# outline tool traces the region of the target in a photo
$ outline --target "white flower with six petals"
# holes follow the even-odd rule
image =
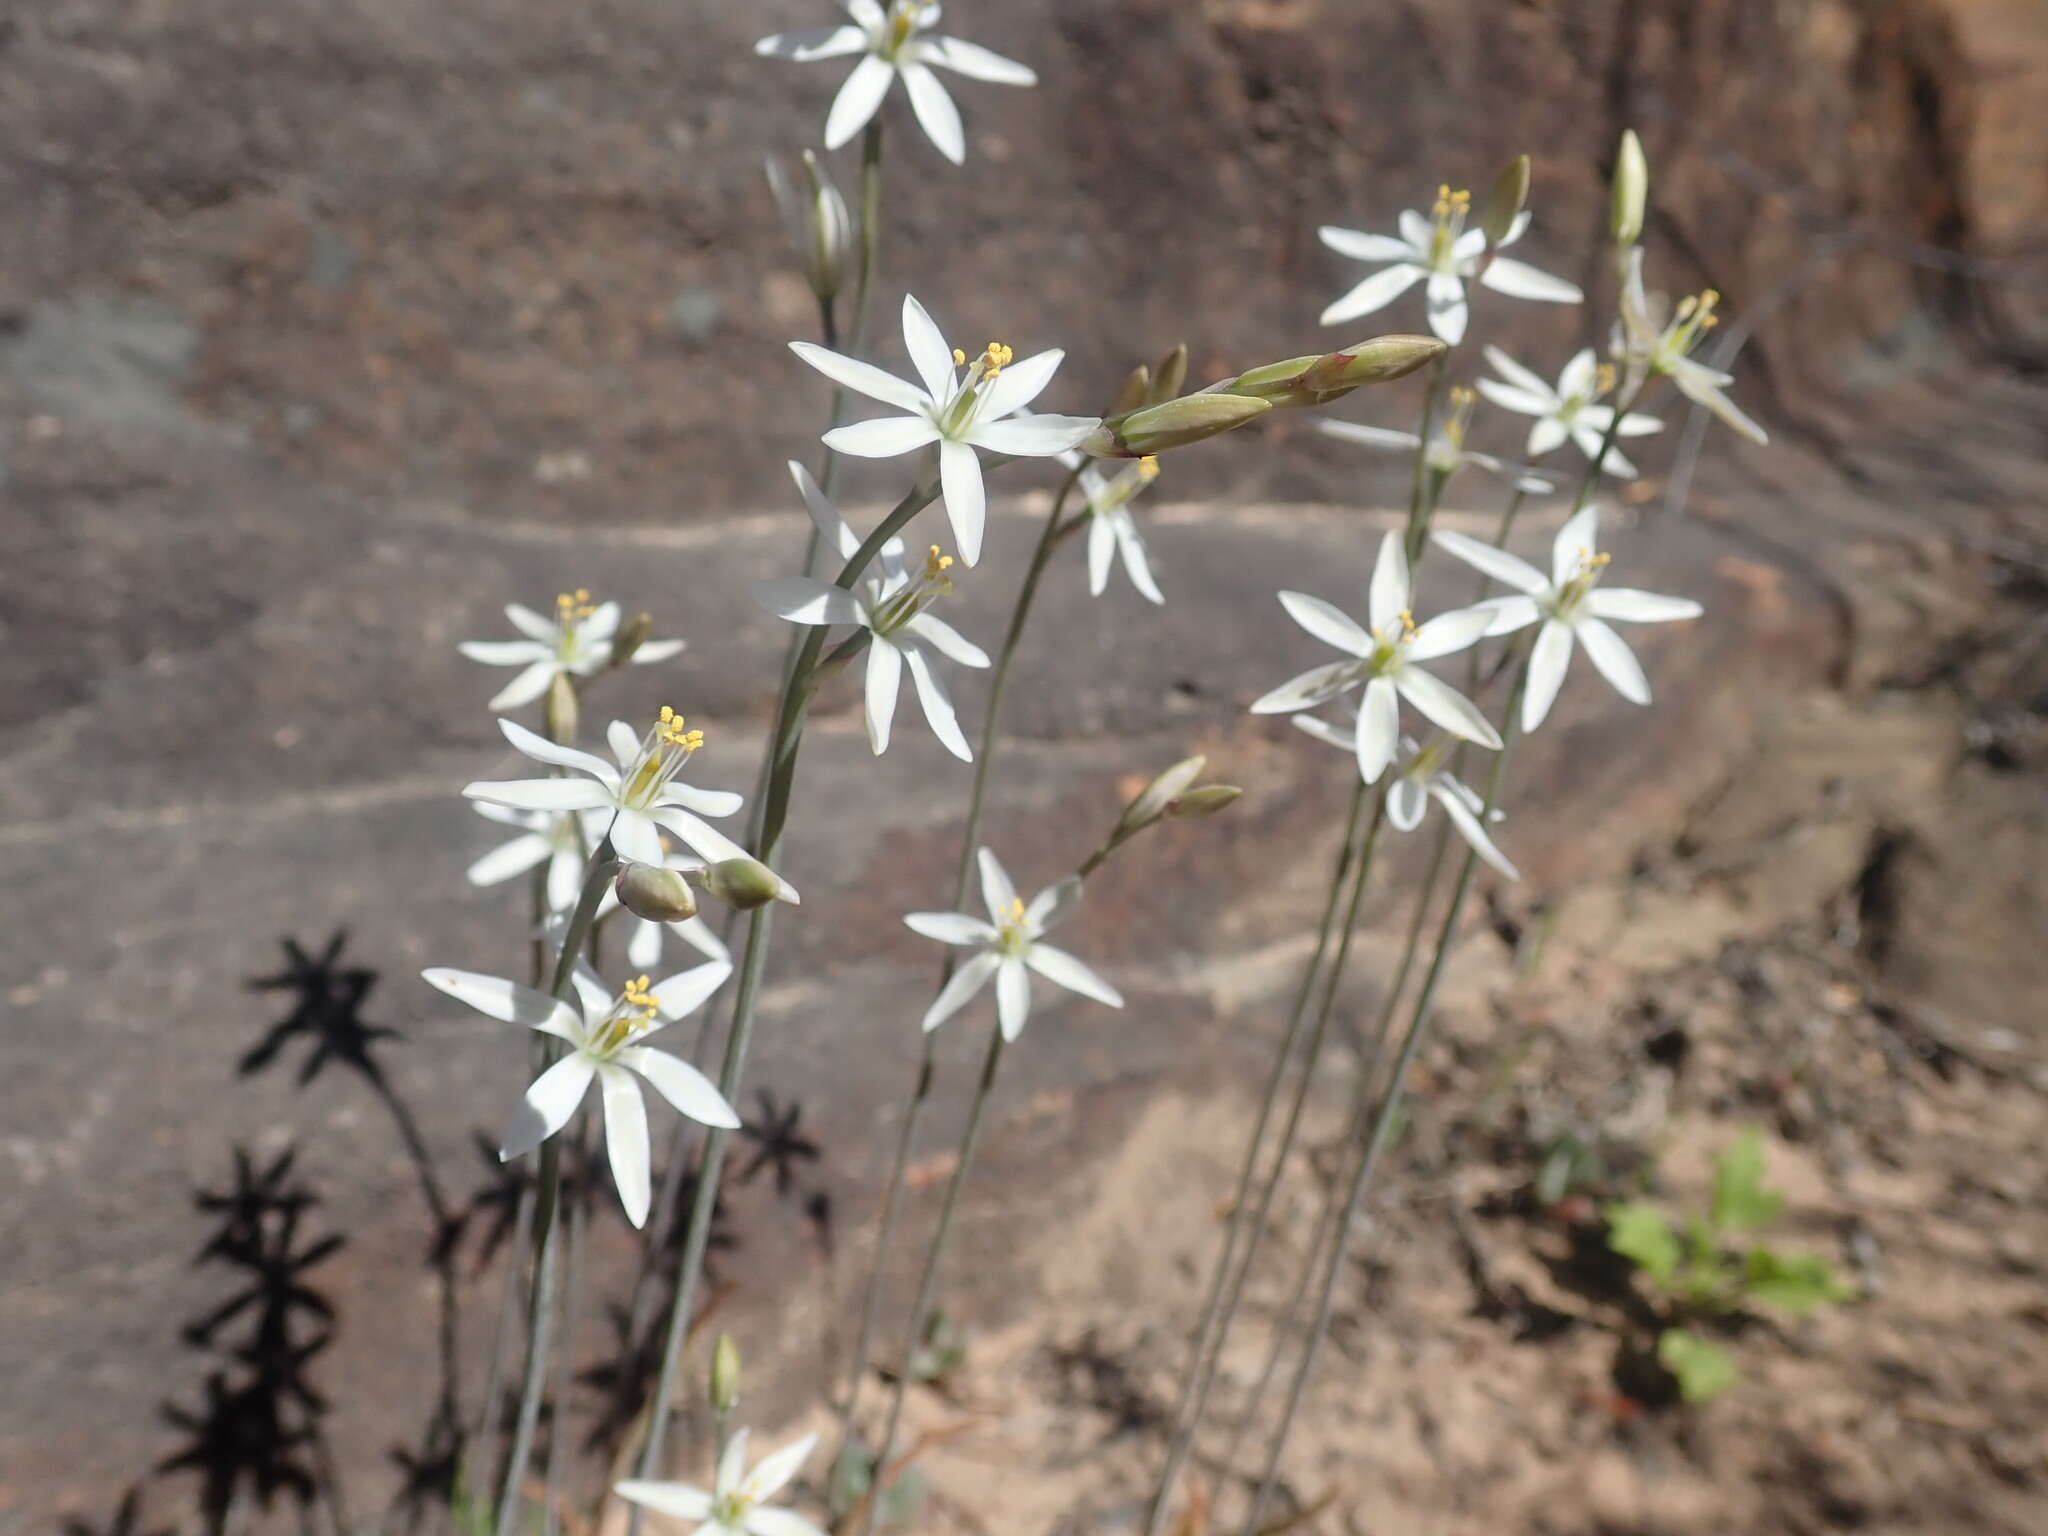
[[[1100,596],[1106,589],[1112,562],[1119,554],[1128,578],[1139,593],[1154,605],[1165,602],[1151,568],[1147,547],[1130,508],[1131,501],[1152,484],[1160,471],[1156,457],[1146,456],[1124,466],[1115,475],[1106,477],[1077,455],[1067,455],[1061,461],[1078,470],[1078,484],[1088,504],[1090,521],[1088,534],[1087,559],[1091,595]]]
[[[914,932],[946,944],[975,947],[978,952],[962,962],[924,1015],[921,1027],[930,1032],[946,1021],[994,979],[1000,1031],[1007,1042],[1017,1039],[1027,1022],[1031,1004],[1030,971],[1034,971],[1058,985],[1112,1007],[1123,1007],[1121,995],[1075,956],[1043,942],[1042,935],[1074,909],[1081,897],[1081,880],[1072,876],[1044,889],[1026,905],[993,852],[984,846],[978,855],[983,895],[990,921],[962,913],[915,912],[903,919]]]
[[[763,1458],[749,1473],[744,1467],[749,1431],[740,1428],[731,1438],[717,1464],[712,1491],[680,1483],[631,1480],[619,1482],[614,1490],[624,1499],[664,1515],[701,1522],[698,1530],[711,1536],[825,1536],[819,1528],[786,1508],[764,1507],[766,1502],[790,1482],[816,1445],[817,1435],[811,1434]]]
[[[1387,790],[1387,817],[1399,831],[1411,831],[1421,824],[1431,798],[1440,804],[1466,843],[1486,862],[1509,879],[1518,880],[1521,876],[1488,836],[1480,817],[1494,822],[1505,818],[1501,811],[1486,812],[1483,798],[1447,771],[1445,749],[1439,741],[1424,749],[1412,737],[1401,737],[1395,764],[1396,777]],[[1329,722],[1315,715],[1294,715],[1292,723],[1310,737],[1347,752],[1354,749],[1355,725]]]
[[[1475,386],[1489,401],[1511,412],[1537,417],[1530,430],[1525,451],[1534,458],[1546,455],[1570,438],[1591,461],[1599,458],[1601,445],[1614,420],[1614,407],[1595,403],[1612,386],[1611,369],[1602,370],[1591,348],[1582,349],[1568,361],[1553,387],[1498,348],[1489,344],[1482,350],[1488,362],[1506,382],[1481,377]],[[1644,436],[1663,430],[1663,423],[1653,416],[1631,412],[1623,416],[1616,437]],[[1604,468],[1621,479],[1636,477],[1637,469],[1616,446],[1608,449]]]
[[[1650,702],[1650,689],[1642,667],[1627,643],[1604,621],[1665,622],[1695,618],[1704,610],[1693,600],[1598,585],[1610,557],[1597,552],[1598,510],[1590,504],[1567,521],[1554,538],[1550,576],[1509,552],[1449,530],[1434,531],[1431,538],[1446,551],[1517,591],[1517,595],[1491,599],[1477,606],[1494,616],[1485,633],[1501,636],[1539,622],[1542,626],[1530,655],[1521,711],[1522,730],[1534,731],[1546,717],[1566,675],[1575,640],[1585,648],[1595,666],[1623,698],[1640,705]]]
[[[603,837],[602,825],[593,831],[579,813],[517,810],[483,801],[472,802],[478,814],[493,822],[522,829],[520,834],[476,859],[466,871],[466,879],[480,887],[495,885],[525,873],[546,862],[545,901],[549,913],[567,911],[577,900],[588,852]]]
[[[886,8],[877,0],[845,0],[852,23],[771,36],[756,43],[757,54],[807,62],[857,54],[863,55],[839,90],[828,114],[823,140],[828,150],[842,147],[875,116],[894,81],[900,76],[919,122],[934,145],[955,165],[964,163],[966,143],[958,108],[931,69],[935,65],[979,81],[1025,87],[1037,84],[1034,72],[981,46],[953,38],[929,35],[942,9],[935,0],[895,0]]]
[[[1013,363],[1011,348],[994,341],[971,362],[952,348],[916,298],[906,295],[902,313],[905,344],[922,386],[905,381],[867,363],[801,340],[789,343],[800,358],[838,384],[910,414],[841,426],[825,433],[821,441],[836,452],[867,458],[889,458],[937,444],[944,502],[964,563],[977,565],[983,541],[986,496],[977,448],[1012,457],[1052,457],[1077,447],[1099,424],[1099,419],[1036,414],[1007,419],[1042,393],[1063,359],[1063,350],[1051,349]]]
[[[526,638],[503,642],[467,641],[457,647],[465,657],[490,666],[519,666],[522,670],[488,702],[492,711],[515,709],[543,696],[557,674],[588,678],[608,666],[622,615],[618,602],[592,604],[587,590],[558,594],[554,619],[549,619],[520,604],[509,604],[504,610],[508,619]],[[632,664],[656,663],[678,654],[685,646],[684,640],[643,640],[631,657]]]

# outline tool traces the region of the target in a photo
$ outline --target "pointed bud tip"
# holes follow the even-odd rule
[[[1623,131],[1618,150],[1611,192],[1610,226],[1612,238],[1618,246],[1632,247],[1641,239],[1646,215],[1648,174],[1646,158],[1640,141],[1633,129]]]
[[[1528,155],[1522,154],[1510,161],[1498,175],[1489,193],[1483,214],[1482,225],[1489,247],[1498,247],[1505,239],[1508,231],[1526,204],[1531,175],[1531,163]]]

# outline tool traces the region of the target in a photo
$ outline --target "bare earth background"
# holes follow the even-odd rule
[[[2048,21],[2034,0],[1666,0],[1360,5],[1348,0],[960,0],[948,25],[1038,68],[1036,92],[962,86],[970,164],[947,168],[892,101],[883,316],[909,284],[957,338],[1070,349],[1050,409],[1094,410],[1129,364],[1185,337],[1198,379],[1320,344],[1314,314],[1354,273],[1314,242],[1319,221],[1371,227],[1526,150],[1537,169],[1530,257],[1602,294],[1586,313],[1482,305],[1480,323],[1545,371],[1608,321],[1594,249],[1607,156],[1621,126],[1642,129],[1655,173],[1652,259],[1665,287],[1717,286],[1757,329],[1738,370],[1769,450],[1714,438],[1685,518],[1666,518],[1659,478],[1630,498],[1616,555],[1645,586],[1706,600],[1704,622],[1644,639],[1659,707],[1639,717],[1581,677],[1520,764],[1507,839],[1528,877],[1475,912],[1406,1136],[1287,1472],[1301,1529],[1334,1532],[2036,1531],[2048,1528],[2048,1037],[2044,1037],[2048,358]],[[670,699],[707,725],[706,782],[749,782],[783,636],[745,595],[802,537],[779,464],[812,448],[822,393],[781,345],[812,326],[758,173],[761,154],[809,142],[840,71],[756,61],[754,36],[821,19],[822,4],[654,0],[36,0],[0,14],[0,786],[0,1532],[194,1529],[199,1474],[249,1450],[206,1404],[241,1277],[197,1256],[224,1214],[193,1203],[294,1148],[304,1239],[346,1238],[304,1271],[336,1334],[308,1368],[356,1525],[379,1530],[444,1383],[439,1277],[454,1278],[456,1374],[473,1413],[497,1294],[495,1170],[473,1144],[521,1086],[522,1050],[416,982],[420,965],[519,966],[517,896],[471,892],[460,870],[493,839],[455,792],[509,762],[456,640],[499,633],[498,605],[579,584],[649,609],[692,643],[681,663],[605,684],[621,715]],[[1346,785],[1343,761],[1242,706],[1308,657],[1270,592],[1355,593],[1404,470],[1361,462],[1291,419],[1173,460],[1154,520],[1169,608],[1086,597],[1077,558],[1054,573],[998,782],[992,840],[1033,884],[1069,867],[1140,775],[1194,748],[1251,791],[1229,820],[1164,834],[1101,880],[1075,943],[1127,992],[1127,1013],[1048,1006],[1016,1054],[945,1293],[971,1347],[947,1388],[912,1400],[931,1532],[1119,1531],[1137,1511],[1279,1005],[1300,959]],[[746,1351],[758,1423],[822,1423],[818,1370],[839,1361],[933,958],[896,918],[943,897],[967,778],[913,729],[875,766],[844,687],[814,717],[788,866],[808,900],[781,928],[754,1072],[823,1150],[780,1195],[767,1171],[730,1188],[715,1307]],[[1813,1323],[1741,1337],[1742,1386],[1697,1416],[1630,1392],[1628,1294],[1585,1258],[1585,1209],[1539,1210],[1526,1194],[1543,1148],[1568,1131],[1695,1193],[1712,1150],[1762,1122],[1800,1240],[1833,1254],[1868,1296]],[[311,1037],[249,1059],[295,994],[250,986],[346,931],[306,1020],[400,1030],[322,1060]],[[1045,484],[1015,470],[958,622],[992,641]],[[1274,1251],[1300,1252],[1351,1084],[1348,1058],[1329,1070]],[[1345,1005],[1347,1031],[1371,1018],[1402,917],[1382,890]],[[928,1218],[978,1041],[954,1030],[917,1215]],[[607,1195],[596,1203],[593,1301],[620,1302],[635,1243]],[[1253,1373],[1284,1282],[1269,1276],[1224,1376],[1226,1410]],[[1341,415],[1406,425],[1414,390],[1352,399]],[[445,1223],[438,1229],[393,1114],[412,1115]],[[580,1368],[601,1371],[617,1330],[585,1324]],[[1460,484],[1452,515],[1481,524],[1492,488]],[[583,1388],[573,1432],[601,1431],[602,1394]],[[1227,1496],[1239,1471],[1205,1460],[1196,1486]],[[292,1524],[287,1486],[258,1524]]]

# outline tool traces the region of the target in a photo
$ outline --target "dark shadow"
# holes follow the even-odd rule
[[[739,1175],[739,1183],[746,1186],[763,1170],[771,1170],[777,1197],[787,1197],[794,1187],[800,1162],[817,1162],[822,1155],[818,1144],[799,1132],[802,1104],[792,1101],[786,1108],[780,1107],[772,1091],[762,1087],[755,1095],[761,1112],[756,1120],[741,1127],[741,1135],[756,1146],[753,1156]]]
[[[80,1518],[68,1519],[62,1528],[62,1536],[176,1536],[171,1527],[145,1528],[142,1519],[139,1486],[128,1489],[110,1522],[102,1525]]]

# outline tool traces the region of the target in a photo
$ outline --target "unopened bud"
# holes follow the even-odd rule
[[[1433,337],[1397,334],[1372,338],[1328,355],[1304,380],[1307,387],[1328,392],[1341,391],[1398,380],[1443,356],[1447,349],[1445,342]]]
[[[803,185],[794,184],[774,159],[765,163],[768,181],[786,229],[811,288],[820,300],[829,303],[840,289],[855,236],[854,225],[845,202],[810,150],[803,152]]]
[[[568,674],[559,672],[551,678],[544,706],[545,727],[549,739],[557,745],[573,746],[579,734],[580,706],[576,689]]]
[[[1525,153],[1516,157],[1503,168],[1490,189],[1482,216],[1482,226],[1489,249],[1500,246],[1526,203],[1531,177],[1531,161]]]
[[[741,1387],[741,1364],[738,1350],[729,1334],[721,1332],[714,1348],[709,1381],[709,1397],[712,1408],[720,1415],[730,1415],[738,1405]]]
[[[1196,787],[1177,797],[1165,807],[1165,815],[1170,818],[1181,819],[1203,818],[1223,811],[1240,798],[1243,792],[1241,786],[1213,784]]]
[[[1623,247],[1633,246],[1640,240],[1645,222],[1648,182],[1647,163],[1640,141],[1634,130],[1628,129],[1621,136],[1611,190],[1611,233],[1616,244]]]
[[[654,623],[652,614],[643,610],[635,613],[623,624],[615,636],[607,665],[615,668],[626,665],[651,635]]]
[[[1125,414],[1146,405],[1150,397],[1150,372],[1145,365],[1141,364],[1134,368],[1120,389],[1107,415],[1114,417]]]
[[[1153,403],[1159,403],[1179,397],[1185,386],[1189,358],[1188,347],[1182,342],[1166,354],[1152,370],[1153,379],[1150,398]]]
[[[1271,408],[1267,401],[1233,393],[1211,392],[1176,399],[1108,419],[1080,447],[1081,453],[1098,458],[1144,458],[1236,429]]]
[[[790,899],[780,878],[764,864],[750,858],[739,857],[712,864],[701,871],[700,882],[707,893],[738,910],[750,910],[777,899]]]
[[[1151,824],[1167,813],[1173,802],[1189,790],[1204,769],[1206,760],[1199,754],[1180,761],[1158,775],[1128,804],[1117,825],[1116,832],[1119,837],[1126,836]]]
[[[615,881],[615,889],[621,905],[636,916],[651,922],[666,923],[680,922],[697,915],[698,904],[683,874],[662,866],[630,861],[623,865]]]

